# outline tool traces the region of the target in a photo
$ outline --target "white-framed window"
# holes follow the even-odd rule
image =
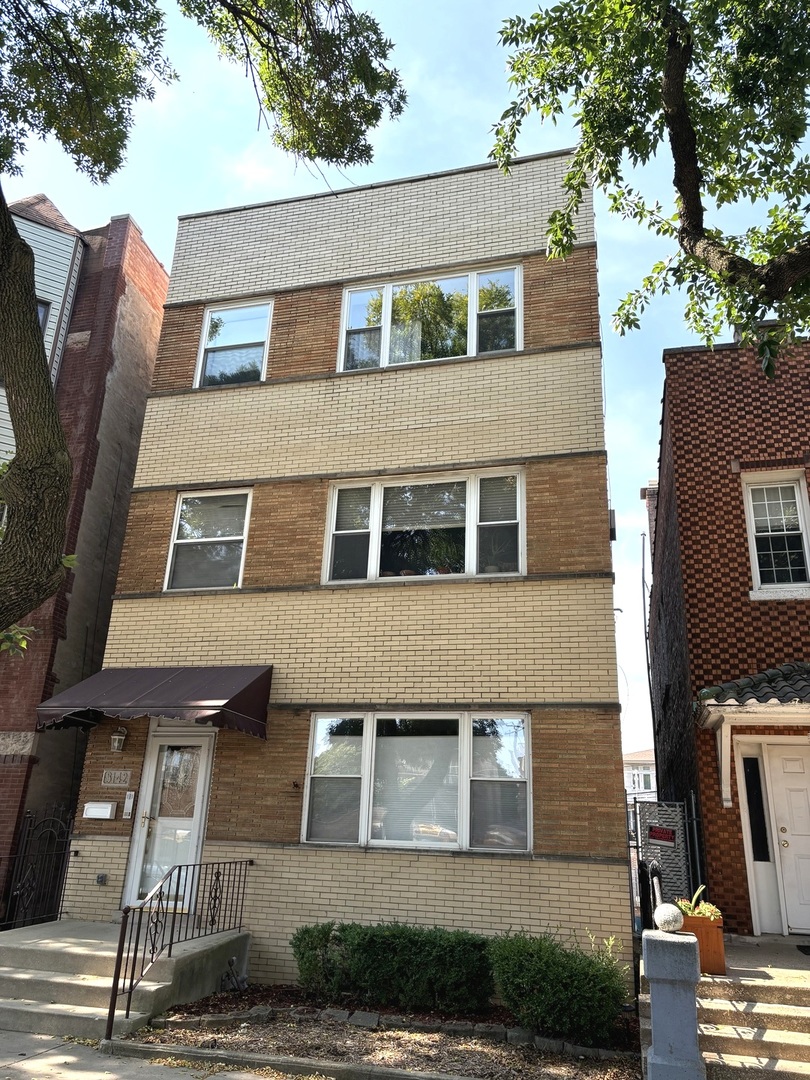
[[[522,573],[524,564],[523,510],[524,500],[522,473],[514,471],[505,473],[450,474],[442,477],[335,485],[330,493],[329,527],[324,564],[324,582],[376,580],[380,579]]]
[[[528,715],[520,713],[470,712],[403,714],[393,711],[316,714],[312,722],[302,838],[303,842],[472,850],[530,850]]]
[[[231,385],[262,381],[265,377],[272,311],[272,301],[267,300],[214,306],[206,308],[198,356],[195,385],[199,387]]]
[[[752,473],[743,475],[743,489],[753,582],[752,599],[798,596],[810,594],[810,549],[808,527],[810,511],[803,471],[791,470],[772,473]]]
[[[164,589],[169,590],[236,588],[241,586],[251,499],[251,490],[236,490],[182,493],[178,495]]]
[[[410,281],[388,283],[347,289],[344,294],[339,370],[346,371],[393,366],[456,357],[469,356],[522,348],[522,296],[520,267],[513,266],[479,271],[441,274]]]

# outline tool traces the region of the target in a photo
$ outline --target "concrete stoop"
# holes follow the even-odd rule
[[[119,930],[119,926],[111,924],[64,921],[0,932],[0,1029],[100,1040],[105,1034]],[[161,957],[134,991],[129,1018],[122,1007],[117,1010],[113,1033],[118,1036],[131,1033],[146,1025],[152,1017],[177,1004],[201,998],[220,989],[220,982],[231,958],[236,958],[236,971],[245,972],[250,936],[247,932],[232,931],[175,945],[172,958]]]
[[[735,977],[703,976],[697,988],[697,1011],[699,1044],[706,1066],[708,1080],[738,1080],[741,1069],[778,1074],[780,1080],[810,1080],[810,975],[805,985],[779,983],[777,979],[755,979]],[[644,1060],[651,1041],[649,989],[643,977],[639,1002],[641,1045]]]

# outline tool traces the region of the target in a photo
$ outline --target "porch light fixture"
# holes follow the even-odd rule
[[[126,729],[122,727],[120,727],[111,734],[111,750],[114,752],[123,752],[124,743],[128,733]]]

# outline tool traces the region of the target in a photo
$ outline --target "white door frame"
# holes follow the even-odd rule
[[[783,935],[789,935],[786,900],[772,787],[768,746],[794,746],[804,748],[808,746],[806,737],[791,735],[744,735],[735,733],[733,737],[738,796],[747,876],[752,917],[752,927],[754,935],[759,936],[762,932],[751,839],[751,833],[743,767],[743,756],[756,756],[760,759],[768,837],[776,878]]]
[[[156,778],[159,746],[168,742],[182,742],[186,744],[200,745],[202,749],[198,782],[198,797],[194,820],[196,835],[191,862],[199,862],[205,835],[216,729],[164,718],[150,718],[150,725],[133,828],[131,836],[123,900],[123,905],[130,905],[138,902],[138,889],[148,833],[146,823],[153,795]]]

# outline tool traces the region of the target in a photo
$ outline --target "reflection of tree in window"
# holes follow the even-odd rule
[[[159,809],[158,814],[163,817],[188,818],[193,817],[199,765],[200,747],[190,747],[167,747],[164,753]]]
[[[380,576],[464,573],[465,562],[466,482],[450,484],[424,484],[385,488],[383,499]]]
[[[372,839],[456,844],[458,840],[458,720],[379,718],[377,722],[376,734],[372,821]]]
[[[471,790],[471,845],[475,847],[496,848],[525,848],[527,840],[527,802],[525,778],[525,733],[523,719],[507,718],[477,718],[473,720],[473,756]]]
[[[420,282],[393,288],[391,338],[389,363],[394,364],[466,355],[468,351],[468,281],[467,276],[460,278]]]
[[[478,302],[478,352],[483,353],[516,348],[515,325],[516,321],[515,308],[514,271],[501,271],[479,277]]]

